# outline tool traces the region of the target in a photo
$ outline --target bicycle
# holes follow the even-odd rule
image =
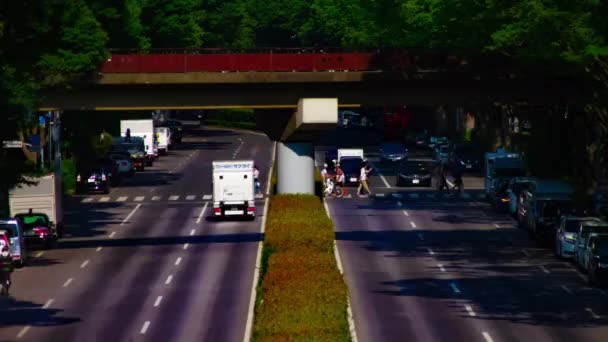
[[[326,187],[324,192],[326,197],[327,196],[333,196],[339,198],[343,197],[343,191],[341,187],[336,186],[335,182],[331,179],[327,179],[326,183]]]

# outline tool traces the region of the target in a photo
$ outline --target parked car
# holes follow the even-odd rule
[[[397,174],[396,186],[414,185],[415,186],[432,186],[432,179],[435,161],[431,159],[408,159],[400,163]]]
[[[121,176],[133,176],[135,172],[135,166],[132,159],[130,154],[126,152],[112,152],[109,157],[117,164],[118,171]],[[140,161],[139,165],[143,171],[143,162]]]
[[[603,221],[591,221],[587,222],[584,222],[579,225],[574,254],[574,261],[582,270],[586,271],[587,263],[585,259],[585,253],[590,241],[589,238],[593,236],[597,236],[601,234],[608,234],[608,223]]]
[[[381,164],[390,164],[394,163],[399,162],[407,157],[407,151],[404,145],[399,143],[383,143],[380,149],[381,154],[380,159]]]
[[[41,246],[46,249],[53,247],[58,238],[57,231],[50,221],[48,216],[43,213],[29,213],[27,214],[19,214],[15,215],[15,218],[20,219],[23,224],[23,235],[25,239],[25,242],[28,247],[33,246]]]
[[[110,186],[108,177],[102,168],[95,167],[93,168],[85,169],[78,173],[76,180],[77,191],[80,193],[99,192],[106,194],[108,194],[110,190]]]
[[[556,229],[555,242],[555,254],[560,258],[572,258],[575,251],[577,235],[580,225],[592,221],[600,221],[600,219],[596,217],[583,217],[568,215],[563,215],[560,220]]]
[[[608,237],[604,236],[596,237],[592,242],[589,251],[588,282],[589,285],[605,285],[608,278]]]
[[[473,145],[469,144],[461,144],[455,146],[452,152],[452,157],[455,163],[459,163],[464,166],[467,171],[480,171],[483,166],[484,156],[482,152],[478,148]]]
[[[13,261],[17,266],[21,267],[25,264],[27,257],[27,251],[23,234],[23,226],[22,222],[18,219],[9,219],[7,220],[0,220],[0,234],[5,234],[9,237],[10,250],[12,257]]]

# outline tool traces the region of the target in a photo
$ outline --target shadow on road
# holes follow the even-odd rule
[[[65,325],[75,323],[80,321],[80,319],[68,317],[59,317],[59,314],[64,310],[56,309],[43,309],[41,304],[18,300],[8,297],[10,298],[0,298],[0,327],[19,326],[29,325],[36,326],[54,326]]]

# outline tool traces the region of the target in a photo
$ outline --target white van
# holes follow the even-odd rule
[[[160,154],[166,154],[168,150],[170,143],[170,131],[168,127],[154,127],[155,135],[156,139],[158,142],[158,150]]]
[[[364,156],[364,152],[363,149],[338,149],[337,152],[337,159],[338,163],[343,157],[358,157],[362,159],[360,160],[365,160]]]
[[[241,216],[255,219],[255,195],[254,172],[254,161],[213,161],[212,165],[213,169],[212,175],[213,179],[213,206],[214,216],[218,217],[233,216]]]

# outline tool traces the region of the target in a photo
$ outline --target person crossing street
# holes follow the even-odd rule
[[[368,161],[364,161],[362,166],[360,170],[359,185],[358,189],[357,190],[358,195],[362,195],[362,193],[361,193],[363,189],[367,192],[368,195],[372,195],[368,185],[368,177],[372,170],[369,166],[367,162]]]

